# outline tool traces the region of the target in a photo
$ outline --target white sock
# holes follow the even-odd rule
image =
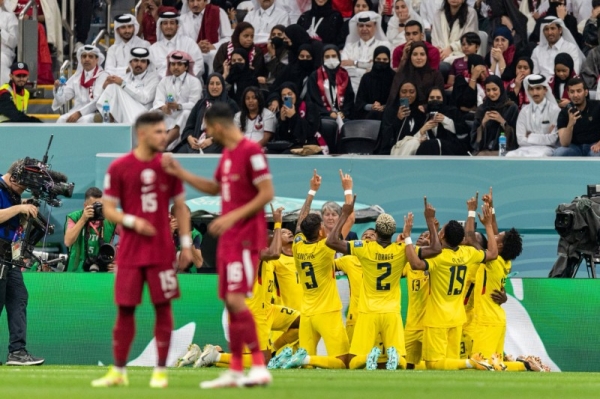
[[[221,357],[221,353],[219,352],[216,358],[215,364],[216,363],[220,362]]]
[[[468,369],[470,369],[474,368],[469,359],[466,359],[466,365]]]
[[[164,372],[166,371],[166,367],[161,367],[157,366],[154,368],[154,372]]]
[[[302,363],[304,365],[309,365],[310,360],[310,356],[307,355],[304,359]]]
[[[124,367],[116,367],[115,365],[114,370],[122,374],[127,374],[126,368]]]

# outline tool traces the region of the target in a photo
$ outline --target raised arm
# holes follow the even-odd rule
[[[485,261],[491,261],[497,259],[498,255],[498,251],[494,233],[492,225],[492,212],[490,207],[485,203],[482,207],[482,214],[478,215],[481,222],[485,227],[488,240],[487,250],[486,254]]]
[[[302,222],[306,217],[309,213],[311,208],[313,198],[320,187],[322,179],[317,173],[317,169],[313,169],[313,175],[310,181],[310,188],[308,192],[307,196],[298,216],[295,234],[299,233],[301,229],[300,228]]]
[[[274,211],[273,205],[270,203],[271,210],[273,217],[274,225],[273,234],[273,238],[270,246],[260,252],[260,259],[264,261],[267,260],[275,260],[280,258],[282,247],[281,234],[282,216],[283,206]]]
[[[483,249],[476,239],[475,232],[475,220],[476,212],[478,204],[478,191],[475,197],[472,197],[467,201],[468,215],[465,228],[465,236],[467,244],[481,250]]]
[[[163,154],[162,161],[163,169],[168,173],[176,177],[200,191],[210,195],[217,195],[220,191],[220,184],[216,181],[211,179],[207,179],[193,174],[182,167],[180,163],[169,154]],[[262,206],[266,205],[271,199],[270,197]]]
[[[492,213],[492,227],[495,235],[499,234],[498,233],[498,228],[496,219],[495,215],[495,211],[493,206],[493,202],[492,187],[490,187],[489,193],[484,195],[482,198],[482,201],[487,204],[490,208]]]
[[[404,224],[403,233],[405,245],[405,251],[407,259],[413,270],[426,270],[427,266],[426,262],[419,258],[412,243],[410,236],[412,230],[414,217],[412,212],[409,212],[407,216],[404,217]]]
[[[342,186],[344,190],[344,195],[345,203],[348,204],[353,202],[353,190],[352,192],[353,184],[352,177],[348,174],[344,174],[341,169],[339,170]],[[355,215],[353,211],[348,217],[346,221],[342,227],[341,232],[343,238],[347,237],[352,228],[355,221]]]
[[[435,209],[431,204],[427,202],[427,197],[424,197],[424,214],[426,222],[430,235],[430,242],[429,246],[425,247],[421,247],[420,251],[421,255],[420,257],[424,259],[433,257],[441,253],[441,245],[438,234],[437,229],[438,224],[435,215]]]
[[[346,223],[348,218],[353,214],[356,197],[354,195],[350,203],[346,202],[342,207],[342,212],[335,226],[328,236],[326,241],[326,245],[330,248],[338,252],[345,254],[349,254],[349,248],[348,243],[341,234],[342,228]]]

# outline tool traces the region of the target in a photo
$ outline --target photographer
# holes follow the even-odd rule
[[[116,225],[104,219],[102,208],[102,192],[99,188],[91,187],[85,192],[84,209],[68,214],[65,225],[64,243],[69,249],[69,259],[68,270],[77,272],[86,271],[114,271],[114,263],[105,264],[102,259],[98,259],[99,250],[103,245],[111,243],[114,237]]]
[[[203,236],[197,229],[192,226],[191,230],[192,246],[192,263],[185,269],[185,273],[194,273],[203,266],[203,258],[201,250],[201,245]],[[179,226],[174,211],[174,206],[171,206],[169,217],[170,223],[170,227],[174,244],[177,252],[178,258],[181,248],[178,231]],[[186,217],[191,219],[191,213],[189,207],[186,206]]]
[[[6,306],[9,334],[9,343],[7,365],[15,365],[20,366],[39,365],[43,364],[45,359],[33,357],[26,349],[26,336],[27,324],[26,311],[28,300],[28,294],[20,269],[11,265],[12,255],[11,244],[18,235],[21,226],[21,215],[28,217],[36,217],[38,210],[34,205],[26,204],[21,204],[21,195],[26,188],[11,181],[11,177],[22,161],[12,163],[7,173],[0,178],[0,314]]]

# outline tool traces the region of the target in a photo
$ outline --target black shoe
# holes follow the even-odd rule
[[[24,349],[9,353],[7,359],[6,366],[25,366],[40,365],[44,363],[45,359],[41,358],[34,357]]]

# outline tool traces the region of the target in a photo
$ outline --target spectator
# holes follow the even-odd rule
[[[390,52],[388,48],[384,46],[378,46],[373,53],[373,67],[370,72],[366,73],[361,80],[356,96],[355,103],[355,110],[354,115],[356,119],[364,119],[381,120],[389,94],[395,74],[390,65]]]
[[[546,78],[541,75],[529,75],[524,81],[525,90],[529,99],[529,104],[524,106],[518,116],[516,130],[516,135],[519,148],[506,154],[507,157],[535,157],[552,156],[558,143],[557,120],[560,110],[551,92],[548,84]]]
[[[349,0],[332,0],[332,5],[333,9],[339,12],[345,20],[346,19],[351,18],[353,15],[353,5],[351,1]]]
[[[259,85],[258,81],[250,68],[250,64],[248,54],[244,48],[238,48],[233,51],[230,64],[227,60],[224,64],[225,67],[223,75],[229,87],[228,91],[229,97],[236,101],[238,105],[242,105],[242,94],[247,87]]]
[[[372,58],[373,52],[377,47],[382,46],[391,47],[381,27],[381,15],[371,11],[366,11],[357,14],[351,19],[349,27],[350,31],[350,35],[346,38],[346,43],[342,52],[342,60],[341,64],[347,71],[351,80],[353,91],[357,91],[362,77],[367,71],[371,69],[373,60]]]
[[[371,0],[353,0],[353,8],[351,17],[353,17],[357,14],[364,11],[375,11],[375,8]],[[349,26],[351,18],[345,20],[343,24],[341,34],[340,32],[340,37],[344,38],[348,37],[350,33]]]
[[[159,83],[156,91],[156,95],[152,108],[163,112],[165,116],[165,123],[168,130],[168,144],[166,151],[172,151],[181,142],[182,130],[185,126],[191,110],[199,99],[202,92],[202,85],[201,81],[188,71],[194,71],[194,61],[190,55],[181,51],[174,51],[168,55],[167,61],[169,66],[167,74]]]
[[[21,122],[19,123],[42,123],[39,119],[35,117],[27,115],[27,110],[29,97],[29,93],[25,86],[28,80],[29,72],[27,64],[23,63],[15,63],[10,67],[9,82],[0,87],[0,123],[10,122],[13,123]]]
[[[574,62],[572,57],[566,53],[560,53],[556,55],[554,62],[554,75],[550,77],[549,82],[548,81],[552,93],[560,108],[563,108],[570,103],[569,94],[567,88],[567,82],[572,78],[577,76],[574,70]]]
[[[504,132],[507,138],[507,149],[510,150],[516,149],[516,140],[514,132],[518,114],[518,107],[508,97],[504,88],[504,84],[498,76],[491,75],[485,81],[485,87],[486,97],[482,105],[478,107],[474,118],[474,122],[471,131],[471,145],[474,155],[484,156],[489,155],[498,155],[498,141],[501,132]]]
[[[413,10],[407,2],[407,0],[395,0],[394,13],[387,25],[386,37],[391,44],[393,49],[400,45],[406,43],[405,31],[406,25],[409,21],[417,21],[422,25],[423,21],[419,14]]]
[[[114,44],[108,49],[106,57],[105,68],[106,72],[111,75],[115,75],[124,78],[128,73],[131,49],[139,47],[150,49],[150,43],[138,37],[139,29],[139,24],[133,15],[129,14],[123,14],[115,17],[114,21],[115,37]]]
[[[598,78],[600,75],[600,45],[590,50],[585,60],[582,65],[580,73],[581,78],[585,81],[587,87],[589,87],[589,90],[596,90],[598,83]],[[596,8],[598,9],[600,13],[600,7]]]
[[[256,142],[264,147],[271,139],[275,131],[276,125],[275,115],[265,106],[265,101],[258,87],[251,86],[246,88],[242,94],[241,111],[235,114],[234,121],[236,125],[240,128],[246,138]]]
[[[161,0],[143,0],[136,16],[138,22],[141,27],[140,36],[153,45],[157,40],[157,22],[160,14],[164,12],[170,12],[177,13],[177,9],[170,7],[165,7],[161,6]]]
[[[534,64],[534,73],[544,75],[547,79],[554,74],[554,58],[559,53],[567,53],[572,55],[574,60],[574,70],[578,74],[584,58],[582,53],[572,36],[569,30],[565,28],[563,20],[553,17],[545,17],[541,26],[543,34],[538,45],[534,50],[531,57]]]
[[[157,74],[161,77],[168,75],[168,56],[174,51],[180,51],[188,54],[193,60],[193,67],[188,73],[198,77],[202,76],[204,72],[204,61],[203,56],[196,42],[180,32],[179,17],[176,13],[168,11],[160,14],[157,27],[157,41],[152,45],[150,49],[155,66]]]
[[[427,114],[427,121],[419,131],[419,136],[420,144],[415,155],[467,155],[469,150],[469,131],[464,119],[457,108],[446,104],[444,97],[444,91],[437,88],[432,88],[428,94],[428,101],[424,108]]]
[[[74,211],[67,215],[64,230],[64,244],[69,250],[69,258],[67,270],[74,272],[91,271],[114,271],[114,264],[110,264],[107,269],[100,268],[96,261],[101,246],[112,242],[116,232],[116,224],[105,219],[101,220],[94,217],[95,215],[94,204],[98,203],[101,207],[103,193],[98,187],[92,187],[86,190],[84,197],[83,210]]]
[[[266,83],[268,88],[271,88],[276,79],[281,75],[289,63],[288,56],[288,50],[284,40],[284,36],[285,26],[281,25],[276,25],[271,29],[269,41],[267,45],[267,52],[264,56],[265,62],[265,66],[268,72]]]
[[[156,91],[160,78],[155,72],[153,63],[150,59],[150,54],[149,49],[142,47],[132,48],[128,55],[129,63],[129,72],[123,77],[112,75],[107,78],[104,84],[104,90],[97,102],[97,107],[98,111],[102,112],[104,103],[108,102],[112,120],[118,123],[134,124],[139,115],[151,109],[153,103],[156,96]]]
[[[90,123],[94,122],[97,101],[102,93],[104,84],[108,76],[101,66],[104,61],[104,55],[96,46],[86,45],[78,49],[77,56],[77,69],[74,75],[70,77],[63,88],[60,94],[58,90],[60,83],[57,79],[54,85],[54,98],[52,106],[52,110],[57,110],[69,101],[74,99],[74,104],[72,109],[57,120],[57,123]]]
[[[79,0],[74,2],[75,6],[75,13],[74,17],[75,21],[75,36],[76,42],[74,50],[77,52],[79,48],[86,44],[91,26],[94,9],[94,0]]]
[[[600,117],[600,102],[596,100],[588,100],[588,90],[583,80],[579,78],[572,78],[567,82],[569,96],[574,107],[566,107],[562,109],[558,117],[557,125],[560,147],[555,150],[553,156],[600,156]]]
[[[342,120],[350,116],[354,105],[354,93],[348,72],[340,66],[341,60],[340,53],[337,47],[333,45],[326,45],[323,50],[323,65],[310,75],[307,86],[307,99],[316,106],[321,117],[330,117],[334,119],[340,118]]]
[[[436,87],[443,90],[444,86],[444,81],[442,75],[438,70],[434,70],[428,63],[427,48],[424,42],[412,42],[409,46],[406,58],[403,58],[403,62],[395,76],[394,81],[391,87],[388,103],[393,101],[396,97],[401,83],[408,81],[413,82],[419,89],[417,103],[420,105],[427,103],[427,93],[431,88]]]
[[[599,43],[598,28],[598,17],[600,14],[600,0],[592,0],[592,6],[593,8],[591,14],[585,24],[582,36],[584,44],[582,47],[583,52],[587,57],[593,49],[597,47]],[[588,87],[592,88],[589,84]]]
[[[483,13],[483,17],[487,19],[487,27],[486,32],[489,38],[489,44],[493,44],[495,33],[499,26],[506,26],[511,34],[515,38],[512,41],[518,50],[520,51],[528,46],[527,29],[527,18],[519,9],[519,7],[514,0],[486,0],[487,12]]]
[[[436,22],[437,15],[438,11],[443,7],[444,0],[421,0],[419,11],[420,16],[423,20],[423,25],[424,32],[431,33],[432,27]]]
[[[517,49],[514,43],[513,37],[510,30],[506,26],[500,25],[495,30],[492,37],[493,41],[493,46],[486,56],[486,61],[491,74],[501,77],[503,81],[511,81],[515,76],[516,61],[521,55],[517,53]]]
[[[224,63],[231,63],[234,50],[239,49],[243,49],[247,53],[248,65],[250,70],[254,76],[262,84],[266,83],[266,79],[267,73],[264,58],[261,50],[254,44],[254,30],[253,26],[246,22],[239,22],[233,32],[230,42],[222,44],[219,48],[215,56],[213,63],[213,70],[225,76]],[[242,89],[239,94],[244,90]]]
[[[435,19],[435,23],[432,28],[432,44],[440,49],[440,57],[441,61],[448,64],[445,68],[448,69],[453,61],[459,57],[465,57],[461,50],[461,44],[460,40],[463,34],[467,32],[478,32],[478,21],[476,13],[472,8],[468,6],[466,0],[444,0],[443,8],[436,13]]]
[[[524,79],[528,76],[532,74],[533,68],[533,63],[529,57],[521,57],[517,59],[515,71],[516,73],[516,77],[504,85],[507,90],[508,96],[521,110],[524,105],[529,104],[529,98],[523,84]]]
[[[276,25],[283,25],[284,27],[289,25],[289,16],[283,7],[279,3],[280,0],[258,0],[259,7],[250,12],[245,16],[244,21],[250,23],[255,29],[255,36],[262,36],[263,40],[265,40],[269,37],[272,30]]]
[[[417,21],[412,20],[407,22],[404,30],[406,43],[400,45],[393,50],[392,59],[392,68],[397,71],[405,55],[405,51],[408,52],[407,47],[410,43],[419,41],[425,43],[427,50],[429,64],[434,69],[438,69],[440,64],[440,50],[425,40],[425,35],[423,32],[422,25]]]
[[[10,67],[13,63],[18,39],[18,20],[14,14],[6,10],[5,0],[0,0],[0,29],[2,33],[2,39],[0,45],[0,86],[10,81]]]
[[[477,33],[471,32],[466,32],[461,38],[461,50],[465,57],[460,57],[454,60],[450,69],[447,82],[446,87],[450,89],[453,87],[456,77],[457,76],[464,76],[470,73],[468,65],[468,56],[472,54],[477,54],[481,44],[481,38]]]
[[[225,80],[221,74],[213,73],[208,76],[207,85],[200,100],[195,104],[190,113],[182,135],[182,140],[180,144],[174,152],[183,153],[220,153],[223,147],[218,144],[214,143],[212,137],[207,137],[205,132],[204,115],[207,109],[211,107],[216,102],[223,102],[228,104],[234,114],[239,110],[237,103],[229,97],[227,93]]]
[[[186,267],[184,271],[177,271],[180,273],[197,273],[199,269],[203,266],[203,258],[201,250],[201,246],[203,238],[202,234],[198,231],[195,227],[191,226],[192,252],[192,257],[193,261]],[[169,215],[170,223],[170,227],[174,245],[177,253],[177,259],[179,259],[181,248],[181,246],[178,229],[178,222],[176,218],[174,206],[171,206]],[[191,218],[191,212],[188,206],[185,205],[187,217]]]
[[[420,144],[419,138],[414,137],[424,125],[426,121],[426,114],[419,108],[418,99],[418,91],[416,85],[410,81],[405,81],[400,87],[399,91],[388,99],[382,120],[380,131],[380,140],[376,152],[381,155],[414,155]],[[402,103],[401,99],[408,102],[408,107]]]
[[[340,37],[340,33],[343,25],[343,16],[332,8],[332,0],[311,0],[312,6],[310,10],[302,14],[296,23],[306,30],[311,38],[320,38],[324,45],[328,44],[343,45],[345,37]]]
[[[162,0],[163,5],[166,6],[174,8],[178,11],[181,12],[185,6],[186,4],[186,0]]]
[[[323,43],[319,40],[315,39],[311,39],[306,30],[299,25],[295,24],[296,25],[291,25],[285,28],[284,35],[284,40],[288,46],[289,52],[289,64],[294,63],[300,52],[299,49],[302,45],[307,44],[312,47],[311,53],[316,65],[321,65],[322,61]]]
[[[549,7],[544,18],[538,19],[535,27],[529,38],[529,42],[539,43],[542,39],[540,32],[544,30],[543,25],[549,17],[559,18],[563,23],[563,28],[568,29],[576,45],[581,48],[583,45],[583,37],[579,32],[577,27],[578,23],[576,18],[567,12],[567,0],[549,0]],[[591,15],[591,12],[586,14],[587,16]],[[590,0],[586,0],[589,4]]]
[[[305,98],[307,90],[307,83],[310,75],[316,70],[318,66],[315,60],[316,58],[313,52],[313,46],[310,44],[304,44],[299,47],[299,53],[294,62],[290,62],[283,72],[278,76],[273,85],[274,88],[278,88],[285,82],[293,82],[300,91],[299,97],[302,101]],[[271,104],[269,108],[274,112],[278,111],[280,105],[276,98]],[[277,98],[280,96],[277,93]]]
[[[468,68],[469,72],[463,76],[457,76],[452,91],[453,101],[461,111],[466,112],[474,111],[476,107],[482,105],[486,95],[484,83],[489,74],[484,58],[477,54],[472,54],[468,56]]]
[[[282,4],[280,4],[286,11],[289,16],[290,20],[290,24],[297,24],[299,19],[302,14],[310,10],[311,6],[311,2],[307,0],[300,1],[294,0],[278,0]]]

